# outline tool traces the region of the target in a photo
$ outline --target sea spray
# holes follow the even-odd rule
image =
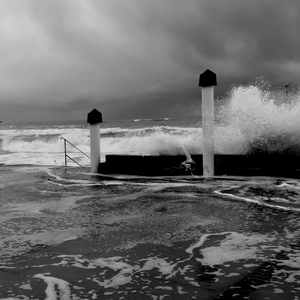
[[[186,150],[183,146],[182,149],[186,157],[186,160],[180,164],[185,168],[185,170],[190,173],[192,174],[190,175],[193,175],[195,166],[195,163],[191,157],[191,156]]]
[[[228,105],[223,107],[222,111],[220,111],[220,118],[225,125],[228,133],[236,128],[236,136],[242,143],[238,146],[240,153],[263,152],[269,153],[278,152],[285,152],[300,153],[300,136],[299,132],[300,126],[300,121],[299,117],[300,111],[299,93],[295,93],[288,98],[282,96],[282,92],[275,92],[252,85],[244,87],[242,86],[234,88],[231,92],[228,100]]]

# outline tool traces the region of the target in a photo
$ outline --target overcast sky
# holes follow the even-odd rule
[[[0,120],[39,120],[84,119],[89,111],[95,107],[102,111],[104,119],[181,116],[192,115],[199,102],[201,92],[198,83],[199,74],[208,68],[215,72],[218,78],[217,95],[222,97],[233,83],[253,81],[259,76],[263,76],[272,83],[282,82],[283,85],[290,82],[298,88],[300,80],[300,4],[299,0],[116,0],[0,0]]]

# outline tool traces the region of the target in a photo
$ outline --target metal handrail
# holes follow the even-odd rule
[[[81,167],[82,167],[79,163],[67,154],[67,150],[66,143],[70,144],[70,145],[76,149],[81,153],[90,159],[90,158],[87,154],[82,151],[77,147],[69,141],[63,137],[60,137],[61,140],[64,140],[64,148],[65,162],[65,166],[67,166],[67,158],[68,158],[74,162]]]

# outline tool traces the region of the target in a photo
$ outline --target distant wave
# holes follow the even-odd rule
[[[174,119],[172,118],[155,118],[153,119],[134,119],[134,122],[151,121],[169,121]]]
[[[145,137],[150,136],[154,134],[164,134],[176,136],[180,136],[186,134],[196,131],[200,131],[199,130],[198,128],[190,127],[183,127],[161,126],[151,126],[153,127],[131,128],[113,128],[101,129],[101,138],[118,138],[141,137]]]
[[[60,136],[59,134],[35,134],[33,135],[21,135],[15,136],[11,139],[14,140],[22,140],[26,142],[32,142],[38,140],[48,143],[49,143],[54,140],[56,141]]]

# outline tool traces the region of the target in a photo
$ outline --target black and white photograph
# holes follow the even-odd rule
[[[0,300],[173,300],[197,299],[206,300],[300,300],[300,0],[12,0],[0,0]]]

